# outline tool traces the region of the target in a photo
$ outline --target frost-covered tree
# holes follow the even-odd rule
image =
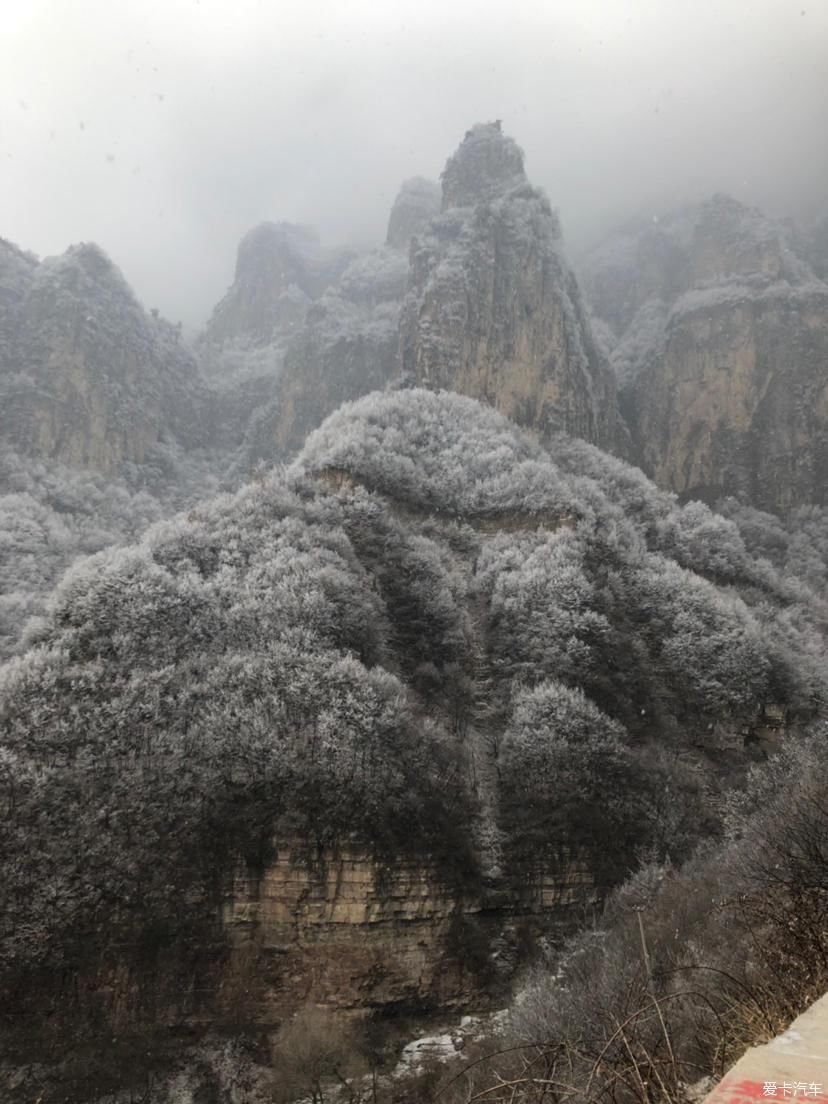
[[[526,855],[551,854],[563,863],[586,854],[598,880],[617,878],[619,869],[628,868],[634,861],[636,849],[651,842],[647,805],[651,787],[634,754],[625,745],[625,730],[603,713],[580,692],[553,681],[546,681],[518,696],[501,745],[499,759],[502,816],[514,845]]]

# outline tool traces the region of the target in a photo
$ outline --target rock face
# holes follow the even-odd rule
[[[265,346],[295,331],[301,325],[308,306],[335,280],[349,259],[347,254],[324,252],[313,229],[284,222],[265,222],[255,227],[245,235],[238,248],[234,282],[214,310],[203,335],[204,342],[221,347],[235,343],[247,347]]]
[[[442,175],[442,211],[460,207],[472,206],[487,200],[493,200],[512,188],[527,184],[522,152],[514,140],[503,135],[499,121],[487,124],[477,124],[467,132],[459,148],[448,160]]]
[[[343,402],[383,388],[398,376],[398,317],[408,269],[407,259],[400,251],[387,247],[351,262],[339,282],[310,307],[303,327],[287,347],[280,376],[274,383],[272,398],[252,420],[243,447],[243,464],[247,469],[258,460],[294,454],[301,446],[306,436]]]
[[[716,196],[698,209],[619,236],[588,259],[586,283],[596,310],[619,339],[611,358],[620,379],[640,463],[658,484],[681,494],[713,500],[729,493],[762,508],[778,510],[806,502],[825,503],[828,466],[828,288],[795,252],[781,230],[762,216],[725,196]]]
[[[246,400],[224,403],[222,420],[237,436],[248,412],[257,411],[243,443],[241,466],[295,453],[307,434],[342,402],[403,381],[460,392],[484,401],[545,437],[561,429],[622,453],[628,452],[628,434],[618,409],[614,378],[589,326],[575,279],[562,255],[559,224],[545,197],[527,183],[520,148],[495,123],[475,126],[446,165],[441,188],[420,177],[403,183],[390,215],[385,249],[354,259],[320,295],[312,245],[303,237],[300,250],[282,224],[259,227],[241,244],[235,284],[215,312],[199,349],[216,363],[207,371],[216,385],[238,374],[232,356],[244,366]]]
[[[606,447],[622,448],[625,434],[618,412],[613,377],[597,347],[583,309],[577,284],[562,255],[558,220],[545,197],[527,182],[520,148],[493,123],[473,127],[447,164],[443,176],[442,212],[412,246],[410,282],[401,318],[400,348],[404,378],[432,388],[455,390],[486,402],[543,437],[563,429]]]
[[[556,873],[549,869],[527,870],[521,887],[509,898],[448,885],[438,869],[403,861],[386,868],[364,853],[347,847],[335,853],[326,851],[315,870],[283,853],[260,876],[241,871],[222,912],[232,949],[226,972],[250,975],[257,1002],[253,1017],[263,1024],[274,1024],[307,1002],[364,1014],[369,1011],[444,1009],[490,1002],[500,983],[512,973],[528,940],[575,927],[579,913],[593,901],[592,879],[586,864],[576,862]]]
[[[113,473],[126,462],[141,463],[158,442],[192,444],[206,439],[204,390],[196,363],[181,341],[178,328],[143,310],[117,268],[95,244],[72,246],[64,255],[40,262],[5,242],[0,243],[0,433],[18,451],[105,473]]]
[[[437,183],[421,177],[415,177],[404,181],[396,198],[390,216],[385,244],[395,249],[408,250],[412,237],[421,231],[432,217],[439,213],[441,205],[441,190]]]
[[[243,441],[252,415],[271,404],[291,340],[303,338],[308,312],[329,286],[336,283],[354,255],[347,250],[324,250],[314,230],[284,222],[264,222],[247,233],[238,248],[234,282],[215,309],[197,343],[198,355],[215,393],[216,419],[224,445],[235,448]]]

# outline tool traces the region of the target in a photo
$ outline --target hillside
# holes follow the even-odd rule
[[[215,454],[215,412],[212,397],[195,358],[176,327],[141,306],[120,272],[99,247],[89,244],[73,246],[64,255],[41,260],[0,239],[0,619],[0,658],[18,649],[26,621],[42,614],[49,593],[74,558],[138,536],[145,527],[215,488],[222,462]]]
[[[445,901],[487,901],[476,970],[484,970],[513,923],[518,903],[535,931],[564,932],[574,919],[560,896],[533,905],[524,897],[527,880],[585,874],[584,890],[599,901],[635,867],[642,852],[679,861],[701,837],[720,833],[725,792],[779,741],[810,723],[826,688],[821,601],[748,553],[735,525],[698,504],[682,507],[632,469],[583,442],[560,435],[544,448],[496,413],[465,397],[414,389],[347,404],[312,435],[292,468],[152,527],[139,543],[82,561],[66,576],[28,653],[1,668],[2,800],[8,828],[0,855],[3,884],[4,1065],[9,1099],[26,1063],[45,1063],[44,1104],[70,1084],[81,1101],[119,1082],[110,1059],[91,1060],[102,1033],[118,1035],[118,1061],[137,1086],[149,1071],[181,1070],[217,1030],[245,1043],[277,1025],[293,997],[255,924],[243,943],[214,920],[223,901],[238,916],[240,866],[247,885],[271,885],[287,854],[312,881],[347,852],[380,869],[412,864]],[[435,970],[451,970],[451,927],[429,928]],[[351,968],[367,971],[357,988],[381,1015],[383,998],[369,961],[355,957]],[[317,943],[318,986],[348,940],[346,920],[335,944]],[[518,940],[500,968],[501,983],[523,959]],[[63,1049],[69,1021],[86,1057]],[[391,923],[382,953],[392,955],[400,927]],[[160,1025],[191,1040],[172,1048]],[[306,932],[299,912],[290,930]]]
[[[828,345],[823,223],[776,222],[726,196],[623,227],[585,258],[577,276],[565,255],[559,216],[526,175],[524,153],[497,121],[471,127],[439,177],[405,179],[376,248],[329,248],[305,224],[261,221],[240,240],[232,282],[194,342],[142,303],[102,248],[86,243],[42,260],[0,238],[0,1099],[11,1104],[507,1104],[698,1104],[711,1076],[827,990],[825,816],[828,589],[825,368]]]
[[[3,295],[0,377],[0,432],[5,440],[24,453],[110,475],[127,463],[142,463],[159,443],[174,442],[187,446],[206,438],[206,397],[196,362],[186,349],[176,328],[144,311],[116,267],[97,246],[84,244],[70,248],[63,256],[40,262],[2,241]]]

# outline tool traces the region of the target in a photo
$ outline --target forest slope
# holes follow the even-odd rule
[[[69,571],[29,652],[0,668],[0,799],[7,827],[2,843],[2,969],[8,1025],[6,1063],[27,1059],[69,1015],[94,1035],[120,1009],[120,1030],[142,1047],[141,1015],[161,994],[146,955],[173,956],[193,980],[221,957],[222,934],[212,919],[240,862],[259,868],[278,847],[300,838],[308,856],[344,844],[389,862],[407,857],[435,864],[446,884],[485,882],[510,897],[527,856],[554,864],[581,855],[601,895],[637,867],[641,851],[678,860],[720,827],[724,794],[772,741],[809,723],[827,690],[821,603],[803,583],[784,581],[771,564],[748,553],[735,524],[696,504],[682,508],[634,469],[575,438],[555,437],[546,449],[470,398],[415,389],[346,404],[312,436],[293,468],[157,525],[135,546],[101,553]],[[486,717],[492,769],[482,786],[470,770],[468,733]],[[222,1013],[212,989],[200,998],[198,1022],[219,1025]],[[130,946],[130,997],[111,986]],[[232,1029],[242,1036],[255,1011],[241,1002]]]

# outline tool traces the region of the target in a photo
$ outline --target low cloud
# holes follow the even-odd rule
[[[60,252],[72,241],[95,240],[111,254],[145,302],[190,325],[199,324],[231,279],[237,240],[254,222],[280,218],[314,224],[327,242],[379,243],[399,181],[415,173],[435,177],[471,123],[497,117],[526,150],[528,173],[560,210],[571,253],[582,249],[620,218],[671,207],[723,189],[778,214],[815,215],[827,201],[828,147],[823,135],[828,93],[828,7],[805,0],[724,0],[712,5],[672,0],[474,3],[470,0],[312,1],[305,5],[247,0],[172,0],[136,5],[99,0],[31,0],[6,19],[4,61],[0,75],[0,234],[42,254]]]

